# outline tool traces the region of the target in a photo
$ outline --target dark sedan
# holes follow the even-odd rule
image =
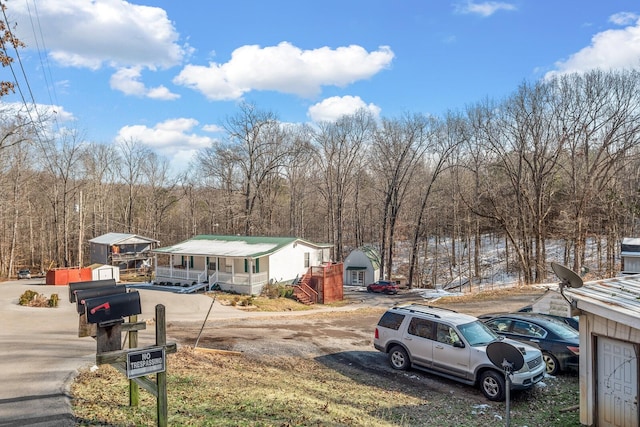
[[[394,282],[386,280],[379,280],[367,286],[367,292],[373,292],[391,294],[398,294],[398,285]]]
[[[561,321],[567,324],[578,331],[579,331],[579,316],[569,317],[561,316],[535,312],[533,313],[544,314],[545,316],[549,316]],[[533,312],[532,307],[531,305],[522,308],[517,311],[519,312]]]
[[[542,351],[547,374],[554,375],[561,371],[578,370],[579,364],[579,333],[565,323],[547,316],[534,313],[511,313],[489,316],[483,316],[479,317],[498,334],[536,346]]]

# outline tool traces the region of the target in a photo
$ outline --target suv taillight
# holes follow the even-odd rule
[[[568,350],[572,352],[573,354],[578,355],[579,355],[579,347],[577,346],[567,346]]]
[[[374,335],[375,339],[379,339],[379,335],[377,327],[375,330],[375,334]]]

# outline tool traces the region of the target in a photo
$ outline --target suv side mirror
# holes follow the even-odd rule
[[[453,343],[453,347],[462,348],[466,347],[465,346],[465,344],[461,341],[456,341]]]

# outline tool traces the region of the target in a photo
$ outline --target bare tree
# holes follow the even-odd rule
[[[574,245],[573,270],[579,271],[584,261],[587,234],[592,227],[590,213],[605,193],[614,188],[615,179],[637,153],[637,148],[640,141],[640,73],[636,71],[612,72],[593,71],[584,75],[571,75],[562,77],[551,82],[556,90],[567,100],[563,109],[564,131],[564,144],[566,156],[563,160],[562,169],[568,185],[565,191],[564,207],[569,218],[570,240]]]
[[[71,258],[71,227],[72,215],[76,208],[77,196],[82,184],[80,179],[83,175],[81,159],[83,151],[83,138],[78,130],[68,129],[61,134],[59,141],[39,141],[43,156],[45,169],[48,173],[50,180],[41,182],[45,187],[42,192],[48,200],[50,205],[54,232],[55,259],[58,265],[67,267],[75,264]]]
[[[127,232],[131,233],[134,232],[135,203],[143,176],[143,170],[151,154],[151,150],[140,143],[142,142],[132,139],[120,140],[118,146],[120,150],[121,162],[117,170],[126,187],[126,198],[122,206],[123,212],[123,222]]]
[[[328,223],[327,227],[328,235],[334,250],[333,259],[339,261],[343,260],[343,236],[344,214],[348,197],[354,189],[356,178],[359,172],[366,148],[370,144],[375,128],[375,123],[370,113],[363,109],[352,115],[344,116],[334,123],[328,122],[321,123],[315,137],[316,166],[322,173],[322,182],[319,189],[326,202]]]
[[[239,168],[242,181],[242,192],[244,199],[244,235],[253,235],[254,223],[254,211],[260,192],[271,177],[282,173],[282,169],[289,158],[290,148],[286,143],[283,129],[274,113],[257,109],[254,104],[242,103],[240,107],[240,112],[227,120],[224,126],[227,132],[229,140],[228,144],[219,148],[218,157],[234,163]]]
[[[439,177],[446,169],[453,154],[462,141],[461,133],[456,131],[459,121],[453,118],[443,123],[439,123],[434,120],[429,121],[429,127],[425,129],[424,143],[425,148],[419,181],[418,192],[417,191],[419,203],[414,219],[411,244],[408,283],[410,287],[414,286],[414,279],[420,254],[420,240],[424,233],[423,227],[428,215],[427,208],[432,196],[432,192]]]
[[[390,278],[392,271],[396,227],[402,205],[408,190],[413,182],[413,176],[417,166],[422,159],[422,155],[428,146],[427,139],[429,128],[429,121],[424,115],[406,115],[398,120],[391,120],[383,119],[381,125],[375,133],[374,140],[370,153],[372,170],[380,187],[383,215],[382,220],[381,263],[380,276]]]
[[[146,214],[145,216],[150,223],[150,227],[145,227],[151,234],[154,239],[160,239],[161,224],[167,219],[167,214],[172,207],[178,203],[177,182],[171,175],[169,160],[160,157],[152,152],[142,166],[144,177],[144,183],[143,187],[145,190],[142,199],[146,208]]]
[[[110,231],[113,223],[112,208],[117,199],[113,195],[113,188],[116,184],[116,166],[121,163],[116,147],[109,144],[89,143],[83,153],[82,160],[85,173],[85,180],[86,190],[84,200],[84,204],[88,217],[88,236],[95,237]]]
[[[202,198],[207,206],[213,219],[213,224],[233,234],[238,233],[245,229],[244,225],[246,221],[241,220],[243,209],[241,205],[243,201],[242,196],[242,173],[236,161],[236,152],[226,143],[215,141],[212,146],[199,151],[196,160],[198,175],[192,178],[196,179],[200,178],[201,186],[217,196],[210,198]],[[194,185],[183,185],[185,190],[190,192],[187,198],[190,202],[190,209],[195,209],[196,195],[192,193]],[[238,222],[242,222],[242,227],[239,226]]]

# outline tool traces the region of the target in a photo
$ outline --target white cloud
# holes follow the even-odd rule
[[[123,68],[116,71],[112,76],[110,80],[110,85],[112,89],[118,90],[127,95],[133,95],[137,96],[163,100],[173,100],[179,98],[180,96],[171,92],[163,85],[153,88],[148,88],[140,81],[141,75],[141,67],[137,67]]]
[[[475,14],[480,15],[484,17],[488,17],[501,10],[512,11],[518,9],[513,5],[508,3],[502,2],[491,1],[487,2],[475,3],[472,1],[468,1],[465,3],[461,3],[456,5],[456,10],[458,13],[469,14]]]
[[[205,131],[213,133],[217,133],[224,132],[224,128],[218,125],[214,124],[208,124],[210,125],[205,125],[201,128]]]
[[[180,97],[180,95],[173,93],[167,88],[163,85],[152,88],[150,88],[147,92],[146,96],[153,99],[166,100],[172,100],[176,99]]]
[[[356,81],[369,78],[390,65],[395,55],[388,46],[382,46],[376,51],[368,52],[362,47],[355,45],[333,49],[326,47],[310,50],[303,50],[287,42],[282,42],[276,46],[261,47],[256,45],[246,45],[235,50],[227,63],[221,64],[212,61],[208,66],[187,65],[174,80],[175,84],[187,86],[202,93],[210,100],[233,100],[241,98],[244,93],[254,90],[268,90],[294,94],[310,98],[320,93],[322,86],[329,85],[343,87]]]
[[[135,140],[168,158],[175,160],[177,156],[181,158],[187,155],[185,153],[194,153],[198,150],[210,146],[214,140],[213,138],[198,135],[192,130],[199,125],[198,120],[186,118],[177,118],[158,123],[153,128],[142,125],[138,125],[126,126],[120,129],[117,138],[119,140]]]
[[[555,75],[584,72],[593,69],[601,69],[606,70],[631,68],[640,70],[640,19],[635,16],[635,25],[631,25],[621,29],[606,30],[593,36],[590,45],[573,54],[567,60],[555,62],[556,70],[547,73],[545,77],[549,78]],[[612,17],[612,21],[625,22],[629,20],[629,16],[625,17],[619,16],[616,18]]]
[[[636,13],[630,12],[621,12],[613,15],[609,18],[609,21],[617,25],[629,25],[635,23],[640,17]]]
[[[179,64],[191,51],[190,47],[178,45],[179,36],[163,8],[133,4],[123,0],[102,0],[98,1],[76,0],[48,0],[44,2],[38,2],[38,24],[52,58],[62,66],[84,67],[97,69],[105,65],[117,67],[144,66],[151,69],[166,68]],[[37,46],[31,27],[33,8],[28,9],[28,2],[12,2],[10,6],[11,19],[18,23],[17,36],[31,47]]]
[[[71,113],[65,110],[64,107],[56,105],[40,104],[26,106],[22,103],[12,102],[0,102],[0,110],[9,112],[13,115],[21,115],[31,117],[33,121],[45,124],[54,120],[59,123],[76,121],[76,117]]]
[[[378,118],[381,112],[381,108],[371,103],[367,105],[359,96],[345,96],[341,97],[330,97],[310,107],[307,114],[312,120],[317,123],[323,121],[335,121],[342,116],[352,114],[361,109],[366,109],[372,114],[374,118]]]

